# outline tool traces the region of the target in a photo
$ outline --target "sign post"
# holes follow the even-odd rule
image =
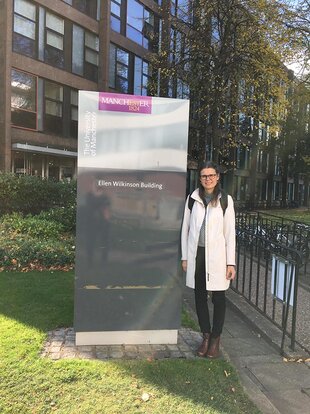
[[[75,301],[75,328],[77,345],[124,344],[172,344],[177,342],[177,331],[180,324],[182,282],[179,277],[179,231],[182,219],[186,180],[189,101],[84,91],[79,96],[78,183]]]

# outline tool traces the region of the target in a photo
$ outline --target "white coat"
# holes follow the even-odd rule
[[[213,206],[209,203],[206,210],[202,200],[199,195],[199,190],[197,189],[190,195],[195,201],[191,212],[188,206],[188,196],[185,205],[181,236],[182,260],[187,260],[186,285],[191,288],[195,288],[195,274],[196,256],[200,231],[204,218],[206,212],[205,229],[205,246],[206,252],[205,257],[206,279],[206,290],[213,291],[228,290],[230,283],[226,278],[226,269],[227,265],[235,265],[235,215],[232,197],[228,195],[228,205],[223,216],[223,210],[218,199],[217,205]]]

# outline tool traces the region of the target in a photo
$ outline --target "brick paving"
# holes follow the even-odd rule
[[[178,343],[175,345],[110,345],[84,346],[75,346],[75,333],[73,328],[60,328],[53,331],[48,332],[48,336],[41,354],[42,357],[47,357],[53,360],[68,359],[95,359],[100,360],[123,359],[131,360],[134,359],[150,359],[155,360],[172,358],[173,359],[192,359],[196,358],[196,351],[202,339],[202,337],[200,333],[187,328],[181,328],[178,332]]]

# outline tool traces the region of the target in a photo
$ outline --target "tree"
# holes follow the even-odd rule
[[[300,204],[298,186],[300,173],[304,178],[304,182],[306,189],[308,188],[310,173],[310,89],[303,83],[296,81],[292,82],[289,95],[289,100],[290,104],[288,108],[287,115],[283,123],[282,132],[280,143],[280,151],[283,167],[283,194],[282,205],[287,208],[287,184],[289,176],[294,177],[295,189],[294,199],[296,204]],[[304,203],[308,206],[308,191],[306,191]]]
[[[162,94],[167,96],[169,83],[181,78],[188,86],[194,102],[192,109],[195,127],[199,133],[201,151],[205,152],[208,133],[212,135],[214,149],[213,158],[219,160],[223,148],[236,145],[239,133],[239,115],[240,111],[248,116],[254,116],[258,119],[278,121],[281,110],[283,88],[279,83],[287,80],[287,72],[285,66],[281,63],[285,57],[292,54],[292,48],[288,47],[288,38],[291,28],[281,22],[284,18],[288,19],[289,10],[282,3],[268,0],[254,1],[228,0],[224,2],[217,0],[197,0],[191,13],[193,17],[188,16],[181,21],[172,16],[165,10],[165,27],[166,39],[171,33],[171,29],[186,36],[178,35],[175,42],[167,42],[153,61],[153,66],[161,69]],[[248,90],[244,92],[239,89],[245,86]],[[270,110],[270,100],[274,101]],[[242,93],[247,95],[239,99]]]
[[[281,131],[289,105],[286,92],[292,81],[289,70],[282,63],[294,59],[295,53],[300,53],[305,44],[305,29],[298,20],[301,10],[284,1],[270,0],[195,0],[192,9],[185,8],[178,14],[179,19],[169,15],[169,7],[165,8],[165,23],[163,33],[163,46],[159,54],[153,59],[153,67],[160,69],[161,94],[167,96],[182,83],[187,85],[190,92],[192,117],[190,139],[190,148],[196,150],[189,155],[189,159],[199,162],[208,157],[226,166],[227,176],[232,178],[236,162],[236,148],[243,147],[251,150],[253,164],[250,179],[250,196],[253,206],[256,201],[256,156],[259,149],[274,152],[281,139]],[[233,193],[233,182],[231,178],[229,191]],[[270,172],[269,177],[271,184],[272,176]]]
[[[280,11],[271,1],[252,1],[228,0],[224,2],[216,0],[197,0],[191,13],[193,17],[180,21],[171,16],[168,25],[176,32],[186,36],[179,35],[154,58],[153,66],[160,69],[161,81],[167,87],[162,90],[162,94],[168,94],[168,84],[180,79],[188,85],[193,103],[192,108],[194,127],[199,133],[200,145],[200,158],[204,158],[208,136],[212,135],[213,145],[213,159],[218,161],[225,152],[235,146],[239,130],[239,113],[260,115],[263,107],[268,112],[268,104],[274,96],[274,102],[280,103],[280,95],[274,80],[288,78],[285,68],[281,62],[281,57],[273,48],[275,41],[270,29],[272,20],[274,28]],[[246,99],[240,100],[241,82],[248,88]],[[277,50],[281,50],[280,44],[276,44]],[[274,113],[277,109],[275,104],[272,109]],[[166,35],[170,31],[166,27]]]
[[[290,11],[289,16],[284,16],[283,23],[289,30],[290,34],[288,46],[292,46],[294,53],[288,61],[288,63],[298,63],[297,78],[308,86],[310,85],[310,1],[308,0],[291,1],[289,4]]]

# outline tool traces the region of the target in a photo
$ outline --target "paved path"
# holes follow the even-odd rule
[[[272,261],[269,261],[269,267],[266,273],[266,260],[262,256],[257,263],[257,259],[248,254],[245,257],[242,250],[239,255],[238,266],[238,278],[231,284],[235,289],[241,293],[271,318],[281,326],[284,309],[282,300],[276,300],[273,291],[273,278]],[[310,353],[310,288],[306,283],[299,281],[298,285],[297,298],[296,323],[295,340]],[[292,307],[290,307],[287,324],[287,331],[291,333],[292,327]],[[282,289],[279,289],[278,294],[283,295]],[[282,273],[279,271],[279,279]],[[307,276],[310,278],[310,274]]]
[[[257,330],[253,323],[249,323],[246,313],[250,311],[245,307],[240,310],[241,304],[236,302],[232,291],[228,291],[228,304],[224,329],[222,337],[222,350],[224,357],[235,366],[246,392],[263,414],[310,414],[310,362],[304,362],[308,356],[303,354],[303,358],[296,357],[291,359],[295,362],[289,362],[289,358],[283,359],[273,340],[267,341],[267,335],[273,335],[273,326],[266,327],[266,322],[264,317],[256,312],[255,322],[261,319],[261,326],[264,326],[264,331]],[[184,294],[185,300],[190,309],[194,309],[193,291],[185,287]]]

